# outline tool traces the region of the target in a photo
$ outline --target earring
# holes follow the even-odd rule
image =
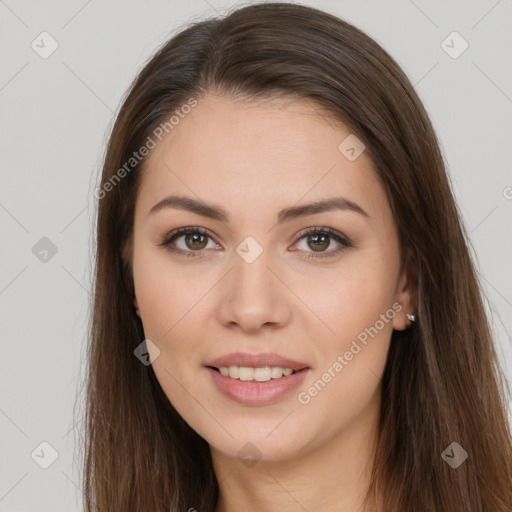
[[[409,314],[407,313],[406,315],[408,319],[410,322],[414,322],[415,320],[415,316],[411,314]]]

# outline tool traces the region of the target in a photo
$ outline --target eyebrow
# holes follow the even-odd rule
[[[324,212],[337,210],[350,211],[355,212],[369,218],[370,217],[364,209],[356,203],[348,199],[341,197],[337,197],[298,206],[288,207],[278,212],[277,223],[281,223],[301,217]],[[191,212],[205,217],[224,222],[229,222],[229,216],[226,210],[219,206],[184,196],[171,195],[163,199],[154,205],[149,212],[148,216],[154,215],[158,212],[167,208],[173,208]]]

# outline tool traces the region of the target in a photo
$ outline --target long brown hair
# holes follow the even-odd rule
[[[143,327],[133,308],[134,291],[131,260],[134,208],[144,161],[127,163],[159,125],[183,105],[214,90],[236,98],[254,99],[279,96],[312,100],[350,128],[364,143],[387,193],[399,235],[402,258],[409,253],[418,285],[416,321],[407,331],[394,331],[382,382],[382,403],[375,462],[366,501],[372,511],[380,495],[385,512],[512,511],[512,438],[506,414],[505,383],[499,368],[469,239],[455,201],[433,126],[411,83],[395,61],[369,36],[345,21],[314,8],[289,3],[263,3],[243,7],[223,17],[193,23],[166,42],[146,64],[127,92],[112,130],[105,157],[98,198],[94,285],[87,367],[83,491],[86,512],[214,510],[219,491],[207,442],[185,423],[161,389],[151,366],[142,365],[133,352],[144,339]],[[441,455],[455,441],[469,456],[456,470]]]

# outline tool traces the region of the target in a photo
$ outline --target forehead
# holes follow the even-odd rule
[[[386,214],[387,199],[368,155],[364,152],[354,160],[347,159],[339,145],[353,135],[348,127],[334,120],[321,106],[309,101],[283,98],[253,101],[241,101],[219,95],[206,95],[166,134],[145,160],[138,204],[145,211],[169,193],[181,193],[202,198],[215,198],[215,202],[234,210],[258,206],[277,210],[291,204],[328,198],[334,195],[344,196],[360,204],[371,216]]]

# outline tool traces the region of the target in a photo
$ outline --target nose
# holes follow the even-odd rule
[[[233,256],[233,268],[222,282],[221,297],[221,303],[218,312],[219,321],[225,326],[231,328],[237,327],[245,332],[252,333],[259,331],[264,326],[273,329],[284,327],[290,320],[291,314],[290,305],[287,301],[292,294],[286,287],[282,278],[278,279],[279,271],[275,269],[268,251],[264,251],[256,260],[249,263],[237,254]]]

